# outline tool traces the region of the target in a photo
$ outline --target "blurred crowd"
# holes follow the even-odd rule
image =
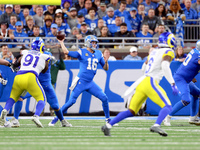
[[[67,38],[66,42],[75,43],[76,41],[83,42],[84,37],[92,34],[98,37],[108,37],[108,39],[99,38],[99,42],[106,43],[116,42],[119,43],[123,40],[114,40],[110,37],[137,37],[137,40],[125,40],[126,43],[130,43],[137,42],[139,47],[144,48],[148,48],[152,46],[151,44],[158,41],[147,38],[157,37],[162,33],[166,31],[175,32],[175,29],[168,28],[168,25],[176,25],[180,21],[185,24],[198,24],[198,21],[186,21],[189,20],[194,20],[200,18],[200,0],[145,0],[70,0],[62,0],[61,6],[47,5],[34,5],[30,6],[24,5],[13,5],[9,4],[5,5],[0,5],[0,41],[7,42],[17,42],[17,44],[7,45],[11,48],[21,48],[22,46],[29,47],[29,39],[23,38],[18,39],[15,37],[55,37],[58,31],[63,31]],[[113,48],[115,45],[100,45],[100,48]],[[52,39],[46,42],[53,43],[57,41]],[[60,47],[56,43],[53,47]],[[183,34],[182,30],[179,32]]]

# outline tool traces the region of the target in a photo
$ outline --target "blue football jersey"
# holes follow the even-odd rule
[[[195,49],[194,49],[190,51],[185,60],[178,69],[177,72],[176,72],[174,77],[177,78],[177,76],[180,76],[184,78],[188,83],[192,81],[192,80],[198,73],[200,69],[200,64],[199,66],[198,61],[200,58],[200,54],[199,50]]]
[[[79,70],[80,68],[78,75],[79,78],[84,80],[89,81],[93,80],[94,77],[96,73],[97,69],[97,64],[98,66],[99,62],[102,67],[105,65],[105,62],[101,51],[99,50],[95,50],[94,53],[89,52],[86,48],[81,48],[77,51],[71,51],[67,54],[70,56],[79,59],[80,63]]]

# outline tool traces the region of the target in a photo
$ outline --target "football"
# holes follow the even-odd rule
[[[62,31],[60,31],[58,32],[56,37],[58,38],[56,39],[63,40],[65,37],[65,33]]]

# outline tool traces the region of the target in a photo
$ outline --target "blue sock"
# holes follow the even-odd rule
[[[133,117],[133,114],[128,110],[126,111],[120,112],[116,117],[112,119],[109,123],[110,124],[113,126],[115,124],[121,121],[121,120],[125,120],[124,119],[129,117]]]
[[[45,106],[45,102],[41,100],[39,101],[38,102],[36,106],[36,110],[34,115],[40,116],[40,115],[43,110]]]
[[[157,119],[155,123],[155,124],[159,124],[160,125],[165,118],[172,110],[172,106],[168,105],[168,106],[163,107],[160,111]]]
[[[61,109],[63,114],[68,110],[68,108],[72,106],[73,104],[74,103],[69,103],[69,101],[63,105]]]
[[[190,110],[190,116],[196,116],[198,112],[199,104],[199,102],[198,97],[193,97],[191,100],[190,105],[191,103]]]
[[[108,101],[102,103],[104,113],[106,118],[110,118],[109,108]]]
[[[17,101],[15,104],[14,112],[14,116],[17,120],[19,116],[21,111],[23,102],[21,101]]]
[[[3,108],[7,110],[7,111],[10,110],[10,109],[13,105],[15,103],[14,99],[10,98],[7,100],[5,107]]]
[[[182,102],[183,101],[180,101],[178,102],[173,106],[172,111],[169,115],[172,116],[177,112],[184,107],[185,107]]]
[[[54,111],[58,119],[61,121],[64,119],[63,114],[61,110],[61,109],[57,111]]]

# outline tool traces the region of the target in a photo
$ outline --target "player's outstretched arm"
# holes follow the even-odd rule
[[[4,59],[0,59],[0,65],[10,66],[9,65],[10,62]]]
[[[69,53],[69,50],[65,47],[64,43],[64,39],[62,40],[57,39],[59,42],[64,53],[67,54]]]

